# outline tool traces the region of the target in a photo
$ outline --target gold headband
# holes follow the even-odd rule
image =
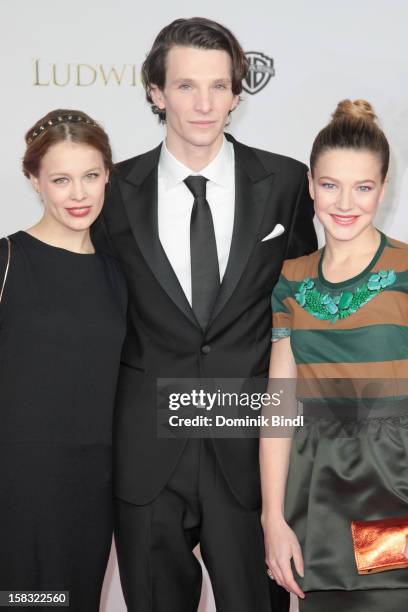
[[[36,138],[42,134],[51,127],[64,123],[82,123],[96,127],[99,127],[98,124],[89,118],[84,118],[83,116],[72,114],[66,114],[57,116],[57,118],[53,120],[49,120],[43,124],[35,128],[35,129],[27,139],[27,144],[31,144]]]

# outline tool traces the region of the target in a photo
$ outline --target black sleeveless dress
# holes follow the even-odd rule
[[[0,309],[0,591],[25,590],[70,591],[70,610],[77,612],[97,612],[112,537],[111,444],[112,420],[116,384],[126,323],[126,288],[116,260],[101,254],[78,254],[46,244],[23,231],[10,236],[12,248],[10,268]],[[7,261],[7,242],[3,238],[0,242],[0,288]]]

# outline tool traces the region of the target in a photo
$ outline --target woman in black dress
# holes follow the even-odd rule
[[[0,287],[3,291],[0,306],[0,591],[70,591],[70,610],[77,612],[96,612],[111,544],[112,530],[111,492],[111,430],[116,381],[125,329],[126,297],[125,282],[114,259],[94,251],[88,230],[102,209],[105,186],[112,168],[111,151],[107,134],[83,112],[59,110],[48,114],[27,133],[23,171],[39,194],[44,206],[44,215],[37,225],[0,241]]]

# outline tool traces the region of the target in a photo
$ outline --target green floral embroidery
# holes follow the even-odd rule
[[[367,282],[353,292],[349,291],[344,291],[336,295],[332,295],[328,293],[321,293],[316,289],[314,281],[306,277],[298,287],[295,296],[296,301],[302,307],[315,317],[322,320],[327,320],[334,324],[340,319],[346,318],[357,311],[386,288],[394,283],[398,277],[393,269],[387,271],[383,270],[373,274],[369,278]]]

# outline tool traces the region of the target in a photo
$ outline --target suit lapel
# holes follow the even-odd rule
[[[121,194],[128,216],[131,228],[143,256],[160,284],[176,305],[195,326],[200,327],[175,273],[159,240],[158,227],[158,166],[161,145],[148,153],[139,157],[125,179],[119,180]],[[267,201],[272,187],[273,173],[265,169],[251,148],[240,144],[227,134],[227,139],[233,142],[235,158],[235,205],[233,234],[227,266],[216,301],[210,325],[226,305],[233,293],[244,271],[257,240]]]
[[[199,326],[189,303],[161,244],[158,231],[158,164],[161,146],[141,157],[124,180],[119,181],[122,198],[126,209],[132,231],[144,258],[160,284],[169,296],[182,312],[194,325]]]
[[[244,271],[259,235],[259,231],[272,185],[274,175],[263,167],[259,160],[251,149],[235,141],[231,136],[227,135],[228,140],[232,141],[234,145],[235,163],[235,202],[234,225],[229,257],[227,266],[214,308],[212,320],[216,318],[231,297]]]

